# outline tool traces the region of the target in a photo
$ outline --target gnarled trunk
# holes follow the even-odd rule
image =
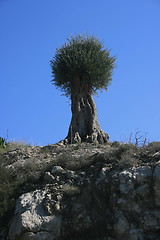
[[[77,76],[72,83],[71,92],[71,103],[72,117],[67,137],[67,141],[70,143],[81,142],[97,142],[102,144],[103,143],[107,142],[109,138],[108,134],[101,130],[98,121],[97,113],[95,104],[90,92],[88,91],[89,87],[85,84],[83,84],[79,76]]]

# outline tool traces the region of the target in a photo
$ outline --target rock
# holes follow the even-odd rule
[[[74,178],[75,176],[75,172],[70,170],[71,171],[67,171],[66,173],[66,177],[69,178]]]
[[[97,185],[103,181],[104,181],[104,178],[107,182],[106,175],[107,171],[107,167],[103,167],[101,171],[100,175],[96,182]]]
[[[54,166],[51,171],[52,174],[59,174],[65,171],[64,170],[61,166]]]
[[[151,212],[146,211],[148,212],[144,213],[144,229],[149,232],[152,231],[152,230],[157,228],[158,231],[158,223],[157,219],[154,214],[150,211]],[[160,227],[159,228],[160,230]]]
[[[48,149],[46,148],[37,149],[36,155],[42,152],[42,156],[35,157],[41,163],[47,159],[54,159],[52,170],[44,173],[44,178],[40,179],[40,183],[36,185],[37,189],[23,194],[17,199],[15,212],[10,222],[9,229],[9,233],[6,239],[2,236],[2,230],[0,230],[0,236],[3,240],[63,240],[67,239],[72,240],[92,239],[109,240],[160,240],[160,162],[152,161],[145,163],[128,167],[118,166],[112,162],[112,158],[108,158],[108,152],[105,154],[107,147],[93,147],[93,145],[85,145],[85,148],[81,149],[81,144],[75,147],[73,151],[73,145],[69,148],[66,146],[50,145]],[[30,156],[31,160],[33,148],[24,155],[20,153],[18,158],[15,151],[11,154],[17,161],[10,163],[11,169],[16,169],[16,163],[24,163],[29,160],[26,157]],[[76,168],[74,168],[73,163],[65,162],[64,167],[55,158],[55,154],[61,156],[63,147],[65,154],[69,153],[73,157],[72,161],[75,161]],[[89,160],[84,168],[84,159]],[[115,154],[113,150],[111,157]],[[87,159],[84,157],[87,152]],[[79,154],[82,158],[77,158]],[[78,163],[80,167],[77,168]]]
[[[54,194],[48,193],[43,201],[43,207],[45,211],[46,214],[50,216],[51,215],[53,215],[60,212],[61,208],[61,201],[62,197],[61,193]]]
[[[139,240],[140,239],[139,236],[140,238],[139,230],[140,229],[138,229],[133,225],[131,225],[131,228],[129,232],[129,236],[128,240]]]
[[[44,231],[36,233],[30,232],[24,233],[24,234],[21,239],[22,240],[53,240],[53,238],[50,233],[46,232],[42,232]]]
[[[134,187],[134,184],[132,172],[129,170],[125,170],[119,173],[119,181],[120,183],[119,188],[121,192],[121,193],[126,194],[128,194],[129,191],[133,191]]]
[[[158,164],[155,168],[153,173],[154,185],[155,202],[158,207],[160,207],[160,164]]]
[[[60,236],[61,226],[61,215],[54,215],[48,216],[45,211],[42,204],[47,194],[46,190],[36,190],[36,191],[29,193],[23,194],[19,199],[17,202],[16,207],[14,220],[12,221],[11,226],[9,232],[9,238],[10,240],[14,240],[18,238],[21,239],[25,240],[32,239],[40,240],[45,239],[49,239],[53,240]]]
[[[147,166],[141,166],[137,168],[134,168],[134,174],[133,172],[134,177],[136,180],[137,184],[139,184],[147,182],[150,177],[151,179],[152,173],[151,167]]]
[[[159,157],[160,155],[160,151],[156,152],[154,155],[153,153],[153,157]]]
[[[122,235],[124,232],[128,231],[129,227],[129,223],[128,221],[122,212],[118,212],[115,217],[116,219],[116,223],[114,225],[114,229],[117,235],[118,236]]]
[[[45,172],[44,177],[44,181],[47,182],[52,182],[56,179],[55,178],[53,175],[52,176],[50,172]]]
[[[141,185],[136,189],[136,193],[143,197],[147,197],[147,196],[150,192],[149,186],[146,182],[145,184]]]

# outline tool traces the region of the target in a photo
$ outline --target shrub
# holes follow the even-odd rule
[[[2,154],[6,151],[7,143],[5,139],[1,137],[0,138],[0,154]]]
[[[118,147],[122,145],[123,144],[117,141],[114,141],[109,143],[111,147]]]
[[[127,151],[129,152],[130,151],[136,151],[137,148],[135,144],[129,144],[125,143],[127,144],[122,144],[118,146],[120,147],[116,148],[115,153],[117,159],[120,159],[123,154]]]
[[[14,178],[10,169],[6,168],[3,163],[3,161],[0,161],[0,218],[6,214],[7,212],[11,211],[11,210],[14,205],[16,197],[17,188],[21,185],[21,181],[17,179],[14,179]]]
[[[148,147],[149,150],[157,152],[160,151],[160,142],[153,142],[149,143],[147,147]]]
[[[135,166],[138,162],[138,160],[134,154],[134,151],[132,150],[126,150],[128,151],[124,152],[118,162],[118,166],[123,167],[121,168],[127,167],[131,167]]]
[[[6,146],[6,140],[4,138],[0,137],[0,148],[5,148]]]

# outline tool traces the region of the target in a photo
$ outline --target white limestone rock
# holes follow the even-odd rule
[[[47,194],[47,190],[36,190],[36,191],[24,194],[18,199],[16,206],[15,215],[10,228],[9,235],[9,239],[11,240],[15,240],[16,238],[25,239],[34,239],[38,240],[49,239],[53,240],[57,238],[60,234],[61,222],[61,216],[59,215],[54,215],[48,216],[45,211],[43,207],[43,202]]]
[[[134,168],[134,174],[133,172],[134,177],[136,180],[137,184],[141,184],[149,181],[147,180],[152,176],[152,172],[151,167],[147,166],[139,166],[141,167]]]

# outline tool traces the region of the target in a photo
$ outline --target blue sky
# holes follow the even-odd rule
[[[111,141],[120,141],[125,142],[129,140],[130,134],[140,131],[141,136],[147,134],[147,141],[160,141],[160,112],[159,108],[160,96],[160,0],[83,0],[79,1],[71,0],[0,0],[0,82],[1,109],[0,126],[0,136],[12,140],[23,140],[35,145],[43,145],[55,143],[65,138],[67,134],[71,118],[70,103],[66,97],[62,96],[62,92],[51,85],[51,71],[49,62],[54,55],[55,49],[61,46],[71,34],[86,33],[95,35],[100,41],[104,41],[104,46],[111,49],[111,55],[117,57],[117,66],[114,72],[112,84],[107,91],[103,91],[95,100],[98,112],[99,121],[102,129],[108,133]]]

